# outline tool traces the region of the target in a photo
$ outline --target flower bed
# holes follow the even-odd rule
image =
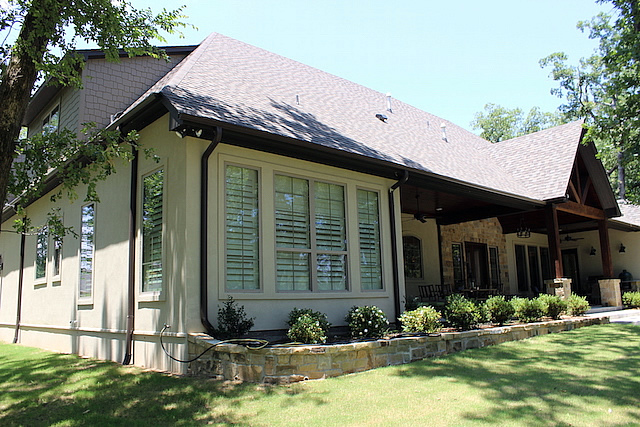
[[[286,384],[311,379],[318,379],[343,375],[385,366],[403,364],[431,357],[441,356],[472,348],[476,348],[529,338],[540,335],[560,332],[591,325],[609,323],[609,317],[593,318],[574,318],[525,324],[518,324],[459,332],[444,332],[436,334],[409,336],[341,344],[286,346],[271,346],[256,350],[234,344],[220,344],[197,360],[189,364],[189,374],[194,375],[212,377],[219,379],[274,384]],[[210,347],[213,340],[209,335],[197,333],[189,336],[190,359]]]

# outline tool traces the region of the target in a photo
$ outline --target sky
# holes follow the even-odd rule
[[[185,38],[169,37],[168,45],[197,44],[212,32],[217,32],[342,77],[381,92],[471,130],[470,121],[488,103],[526,110],[538,105],[543,111],[554,111],[563,101],[549,92],[556,84],[549,76],[550,69],[541,69],[537,61],[551,53],[564,51],[574,63],[593,52],[597,44],[576,28],[577,21],[589,19],[601,11],[612,12],[610,4],[596,4],[595,0],[460,0],[454,1],[428,0],[183,0],[131,0],[136,8],[148,7],[157,12],[163,8],[174,9],[184,3],[188,22],[199,28],[184,30]]]

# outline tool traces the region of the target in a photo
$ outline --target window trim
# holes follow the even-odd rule
[[[287,253],[308,253],[310,266],[309,273],[310,288],[306,290],[287,290],[278,288],[277,273],[277,264],[275,264],[275,293],[280,294],[306,294],[353,293],[349,253],[354,249],[349,238],[349,212],[348,201],[350,197],[346,180],[342,182],[330,180],[313,175],[305,176],[298,173],[292,173],[275,168],[272,175],[272,193],[274,210],[273,214],[274,236],[273,242],[274,260],[277,262],[277,252],[283,248],[277,246],[276,227],[276,176],[280,175],[292,178],[307,180],[309,189],[308,196],[310,249],[296,248],[284,248]],[[315,186],[316,182],[340,186],[343,191],[343,199],[345,230],[345,251],[330,251],[317,249],[317,234],[315,224]],[[317,254],[344,255],[345,281],[345,289],[335,290],[336,289],[322,290],[318,289],[317,276]],[[359,240],[356,248],[359,254]]]
[[[167,180],[168,172],[166,163],[158,165],[154,164],[156,167],[140,175],[139,184],[139,192],[140,196],[138,201],[139,205],[138,215],[138,253],[137,257],[138,261],[138,302],[148,302],[165,301],[167,289],[166,258],[166,232]],[[144,179],[161,170],[163,171],[162,192],[162,209],[161,255],[162,277],[161,290],[144,291],[144,271],[143,267],[144,233],[143,215],[144,205]]]
[[[221,221],[223,233],[222,232],[223,258],[222,265],[224,288],[225,293],[240,293],[247,294],[264,293],[264,287],[263,251],[264,243],[263,216],[262,210],[263,208],[262,197],[262,168],[255,166],[236,162],[224,161],[222,167],[222,189],[221,193],[222,203],[222,214]],[[226,171],[228,166],[232,166],[247,169],[255,170],[257,173],[258,191],[257,189],[258,207],[258,236],[259,240],[258,247],[258,261],[259,267],[258,277],[259,285],[257,289],[232,289],[227,286],[227,227],[226,222],[227,214],[226,191]]]
[[[403,270],[405,281],[424,281],[425,273],[423,242],[421,238],[413,234],[402,234],[403,252],[403,268],[406,267],[405,259],[404,240],[406,238],[412,238],[418,240],[420,259],[420,270],[421,274],[419,278],[411,277],[406,276],[406,269]]]
[[[51,277],[52,285],[61,285],[62,267],[63,260],[64,258],[63,253],[64,247],[64,243],[62,238],[58,240],[52,235],[50,235],[51,242],[50,242],[52,250],[50,252],[51,262]],[[57,250],[56,245],[59,244],[58,261],[58,271],[55,275],[56,258],[56,254]]]
[[[34,285],[38,287],[46,286],[49,276],[48,272],[50,265],[49,259],[50,251],[49,241],[50,235],[48,227],[45,225],[35,234],[36,240],[35,250],[34,265]],[[41,258],[38,254],[38,247],[41,235],[44,235],[44,254]],[[39,258],[44,259],[44,271],[43,276],[38,277],[38,262]]]
[[[80,214],[80,237],[78,251],[78,269],[77,300],[78,305],[92,305],[94,300],[95,290],[95,260],[96,254],[97,206],[97,202],[91,202],[81,205]],[[93,228],[93,241],[92,250],[91,273],[91,285],[90,289],[91,291],[89,296],[81,296],[80,294],[82,282],[82,245],[83,233],[82,229],[83,221],[83,210],[87,207],[93,205],[93,219],[94,223]]]
[[[57,111],[58,117],[58,122],[54,130],[46,133],[59,133],[60,129],[61,117],[61,104],[58,100],[48,111],[46,115],[43,117],[41,122],[40,133],[45,134],[45,127],[51,120],[53,114]]]
[[[367,191],[376,193],[378,197],[378,225],[380,256],[380,264],[381,286],[379,289],[364,289],[362,279],[360,267],[361,267],[361,262],[357,263],[359,267],[358,271],[359,275],[360,291],[364,293],[377,293],[386,292],[387,281],[385,279],[385,275],[386,271],[385,266],[385,256],[384,245],[385,241],[383,221],[383,207],[382,202],[383,192],[380,190],[356,185],[355,190],[356,210],[355,214],[358,234],[357,245],[356,251],[359,259],[361,246],[360,247],[359,212],[357,206],[357,195],[359,190]],[[347,250],[351,251],[351,246],[349,241],[347,241]],[[348,200],[345,199],[345,206],[348,206]],[[346,222],[349,223],[349,217],[346,215]],[[344,188],[348,190],[348,185]],[[347,194],[346,197],[351,196]]]

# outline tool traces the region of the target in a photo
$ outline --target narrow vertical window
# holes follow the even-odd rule
[[[62,251],[62,240],[59,238],[54,238],[53,243],[53,271],[52,273],[54,278],[59,278],[61,273]]]
[[[501,282],[500,277],[499,256],[498,247],[489,247],[489,258],[490,274],[492,287],[498,286]]]
[[[531,289],[535,297],[541,292],[543,288],[540,275],[540,268],[538,252],[538,247],[534,246],[527,246],[527,250],[529,262],[529,269],[530,283]]]
[[[162,264],[163,246],[163,195],[164,173],[162,168],[148,175],[143,178],[143,198],[142,221],[142,292],[158,292],[162,290],[163,282],[163,268]]]
[[[453,243],[452,246],[453,275],[454,279],[454,284],[456,289],[460,289],[466,287],[466,282],[464,276],[463,254],[462,245],[461,243]]]
[[[314,182],[315,222],[316,257],[317,263],[316,267],[318,290],[325,291],[345,290],[347,286],[346,255],[346,228],[345,209],[344,188],[339,185],[320,182]]]
[[[357,190],[358,215],[360,254],[360,266],[361,286],[363,290],[377,290],[382,289],[381,241],[380,237],[379,208],[378,192],[363,190]]]
[[[225,194],[226,216],[225,220],[226,242],[226,288],[230,290],[260,290],[259,236],[259,209],[258,170],[228,165],[225,172]]]
[[[527,257],[526,249],[524,245],[514,245],[515,253],[517,280],[518,290],[523,292],[527,291],[529,287],[528,280]]]
[[[36,237],[36,249],[35,272],[35,280],[44,279],[46,275],[46,271],[48,252],[48,233],[46,227],[39,231]]]
[[[81,216],[80,260],[79,298],[91,298],[93,294],[93,275],[95,244],[95,205],[92,203],[82,207]]]
[[[405,277],[409,279],[423,279],[423,268],[422,259],[421,242],[419,238],[412,236],[403,236],[403,244],[404,266]]]

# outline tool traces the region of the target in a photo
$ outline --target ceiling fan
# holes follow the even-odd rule
[[[562,240],[569,242],[582,240],[585,238],[579,238],[571,237],[568,233]]]

